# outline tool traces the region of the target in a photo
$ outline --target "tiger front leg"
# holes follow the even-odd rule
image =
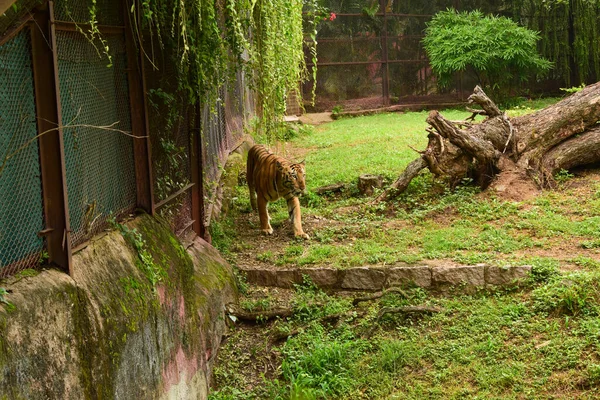
[[[307,240],[311,238],[303,231],[301,217],[300,203],[297,197],[293,197],[287,200],[289,218],[293,226],[294,237],[301,237]]]
[[[270,224],[270,218],[267,210],[267,206],[268,202],[262,196],[258,196],[257,203],[260,223],[261,225],[261,230],[264,234],[269,235],[273,235],[273,230]]]
[[[252,184],[249,182],[248,181],[249,194],[251,206],[252,210],[255,211],[257,210],[257,194],[253,184]]]

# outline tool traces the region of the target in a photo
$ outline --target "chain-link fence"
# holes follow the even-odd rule
[[[36,112],[33,85],[33,78],[29,29],[24,29],[0,48],[0,100],[0,277],[11,275],[25,268],[33,267],[44,260],[45,240],[37,234],[44,229],[42,190],[40,175],[39,152],[37,141]]]
[[[454,0],[427,2],[382,0],[373,2],[367,0],[344,3],[333,0],[325,2],[327,7],[336,14],[336,18],[328,18],[320,22],[317,40],[317,80],[308,82],[303,85],[304,98],[310,98],[313,90],[316,94],[315,111],[330,110],[337,106],[347,110],[373,108],[393,104],[416,103],[437,103],[460,102],[460,81],[447,88],[438,88],[421,43],[426,23],[435,12],[454,6],[459,2]],[[307,61],[312,60],[307,51]]]
[[[312,90],[316,92],[316,107],[306,106],[309,111],[331,110],[336,106],[348,110],[380,107],[386,105],[423,103],[433,105],[444,105],[463,101],[477,83],[476,77],[467,70],[464,74],[456,74],[454,81],[445,87],[438,85],[422,45],[427,22],[438,12],[451,8],[461,11],[480,10],[484,13],[509,17],[524,27],[540,32],[541,39],[538,44],[539,53],[553,62],[554,66],[547,76],[530,82],[525,92],[556,93],[558,88],[571,85],[577,81],[595,82],[600,74],[600,52],[597,45],[599,8],[592,2],[557,2],[505,0],[501,1],[479,0],[357,0],[350,2],[335,0],[324,0],[319,3],[335,14],[318,22],[317,47],[317,81],[307,81],[302,88],[304,99],[312,99]],[[306,48],[306,59],[308,64],[312,63],[312,55]],[[587,19],[586,27],[580,22]]]
[[[108,48],[108,53],[98,40],[92,42],[81,33],[58,31],[57,36],[58,68],[63,122],[65,158],[72,245],[76,246],[105,228],[109,218],[117,218],[133,210],[136,204],[136,188],[128,88],[125,69],[126,65],[124,41],[121,36],[104,35],[103,39]]]
[[[238,146],[243,135],[243,128],[246,121],[253,112],[254,108],[254,97],[248,86],[244,72],[240,71],[236,74],[235,78],[228,81],[220,90],[216,105],[204,104],[201,119],[201,126],[203,145],[203,156],[205,211],[205,225],[210,224],[215,198],[219,192],[218,185],[223,167],[230,152]]]
[[[147,33],[144,44],[144,51],[147,55],[144,60],[145,74],[147,90],[149,126],[151,134],[154,199],[157,205],[157,213],[167,220],[176,234],[182,235],[191,229],[192,219],[191,151],[192,129],[195,123],[194,106],[190,103],[188,94],[179,88],[178,71],[170,60],[174,49],[160,47],[158,38],[151,38]]]
[[[148,50],[148,54],[136,54],[135,40],[128,36],[122,1],[117,0],[59,0],[53,4],[36,1],[22,2],[29,7],[25,13],[8,13],[0,18],[0,147],[0,277],[9,276],[22,269],[42,265],[49,257],[52,262],[60,252],[62,267],[68,267],[71,251],[80,248],[93,236],[106,229],[111,219],[119,220],[139,206],[164,217],[178,236],[193,230],[200,235],[210,220],[211,202],[214,198],[224,162],[241,138],[247,116],[253,109],[253,99],[242,72],[221,88],[214,104],[193,104],[187,92],[179,87],[179,75],[171,60],[169,51],[142,31],[143,43],[136,51]],[[88,24],[93,13],[97,24]],[[146,141],[145,150],[140,146],[141,140]],[[151,185],[147,195],[140,194]]]

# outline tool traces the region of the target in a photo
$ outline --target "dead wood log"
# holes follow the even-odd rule
[[[262,311],[250,312],[234,308],[229,310],[229,315],[230,315],[238,319],[239,321],[252,324],[262,323],[266,322],[270,320],[279,318],[282,319],[291,317],[293,314],[293,309],[283,308]]]
[[[410,183],[420,172],[422,170],[428,166],[427,162],[421,157],[419,157],[411,162],[404,171],[394,183],[387,189],[378,196],[375,200],[375,202],[384,201],[390,200],[406,190],[406,189]]]
[[[358,177],[357,187],[358,187],[360,193],[364,195],[369,195],[369,196],[373,194],[375,188],[379,188],[383,187],[383,177],[378,175],[368,174],[363,174]]]
[[[323,195],[329,193],[341,192],[341,191],[345,189],[346,185],[343,183],[336,183],[338,184],[333,184],[324,186],[314,189],[314,192],[319,195]]]
[[[505,166],[510,165],[512,175],[526,177],[543,187],[553,186],[553,176],[557,171],[600,162],[600,82],[589,86],[551,106],[531,114],[509,119],[480,88],[476,87],[468,102],[479,106],[482,110],[470,109],[476,115],[485,115],[486,119],[482,123],[474,124],[446,119],[438,111],[432,111],[427,118],[429,139],[428,147],[411,163],[392,186],[379,195],[375,201],[389,200],[405,190],[412,179],[425,167],[436,176],[443,176],[452,186],[467,174],[483,189],[494,184],[494,178],[503,172]]]

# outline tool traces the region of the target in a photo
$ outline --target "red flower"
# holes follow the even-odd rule
[[[330,15],[329,20],[332,21],[335,19],[336,19],[336,14],[332,12]]]

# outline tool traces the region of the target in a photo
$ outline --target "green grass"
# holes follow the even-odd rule
[[[222,352],[216,373],[217,389],[210,399],[527,399],[574,398],[591,399],[600,398],[600,185],[571,173],[561,172],[559,189],[522,202],[511,202],[480,194],[478,189],[467,185],[452,191],[426,174],[415,179],[404,194],[389,204],[374,205],[357,194],[354,181],[362,173],[383,174],[390,183],[416,155],[408,146],[423,148],[427,139],[424,132],[426,113],[405,113],[343,119],[300,134],[292,141],[295,148],[307,149],[308,189],[343,181],[350,186],[343,194],[319,197],[313,193],[301,200],[304,217],[318,216],[326,221],[311,228],[312,241],[280,240],[280,245],[253,252],[257,260],[279,267],[324,265],[341,268],[371,264],[382,265],[432,259],[445,259],[467,264],[532,265],[532,272],[524,288],[481,292],[451,297],[435,297],[419,288],[406,290],[407,297],[392,292],[378,300],[353,307],[350,299],[324,293],[307,282],[296,287],[290,302],[295,316],[266,325],[261,333],[238,328]],[[234,216],[215,226],[213,238],[234,261],[243,261],[238,252],[253,248],[239,240],[239,227]],[[428,305],[440,308],[441,313],[412,317],[391,314],[378,319],[381,308],[407,305]],[[264,309],[277,303],[276,295],[242,300],[245,309]],[[274,227],[279,225],[288,217],[284,201],[269,205]],[[508,114],[520,115],[552,101],[523,102]],[[240,188],[234,209],[247,213],[247,194]],[[272,334],[284,332],[291,335],[287,341],[271,343]],[[461,119],[469,114],[451,110],[441,112],[451,119]],[[338,322],[323,322],[326,315],[341,315]],[[565,272],[565,265],[578,270]]]
[[[457,399],[461,398],[496,399],[597,398],[600,394],[600,351],[600,274],[596,272],[579,272],[560,275],[555,271],[531,282],[531,286],[519,290],[488,292],[450,297],[432,297],[421,289],[406,290],[407,298],[391,292],[376,302],[361,303],[354,309],[347,299],[328,295],[314,288],[298,288],[295,295],[297,316],[265,327],[263,337],[267,339],[272,332],[291,332],[301,326],[300,332],[280,345],[264,348],[265,339],[258,338],[254,343],[256,353],[278,354],[280,367],[277,372],[245,392],[249,399]],[[227,347],[216,375],[219,391],[211,395],[212,399],[238,398],[228,395],[245,386],[251,388],[244,375],[248,370],[227,368],[237,366],[238,358],[228,356],[233,350]],[[384,307],[397,307],[420,304],[438,307],[442,311],[436,314],[413,317],[391,314],[379,319],[378,312]],[[320,322],[320,317],[344,312],[348,317],[334,325]],[[326,308],[299,306],[325,302]],[[241,329],[238,333],[238,343],[246,338]],[[256,358],[252,362],[260,364],[262,359]]]
[[[427,112],[412,112],[401,114],[394,113],[344,119],[319,127],[312,134],[298,137],[294,142],[294,146],[313,150],[306,157],[308,178],[307,183],[309,189],[340,182],[351,183],[361,174],[370,173],[382,175],[393,179],[411,161],[415,158],[416,154],[409,146],[421,149],[427,145],[427,137],[425,133]],[[443,115],[451,119],[460,119],[471,115],[466,112],[455,110],[446,110]]]
[[[526,260],[533,252],[542,256],[554,247],[569,245],[560,262],[576,265],[572,259],[597,257],[600,245],[600,182],[584,193],[570,188],[571,183],[578,180],[572,173],[562,172],[559,191],[547,191],[535,198],[524,202],[503,201],[492,196],[481,197],[478,188],[467,184],[451,192],[443,182],[435,182],[426,170],[412,182],[406,191],[393,202],[372,205],[369,198],[359,196],[356,186],[357,177],[363,173],[382,174],[388,185],[417,155],[409,146],[422,150],[426,142],[426,112],[399,114],[384,114],[338,120],[312,129],[305,127],[292,141],[293,149],[302,149],[307,161],[307,186],[310,192],[301,199],[303,217],[316,216],[325,218],[329,222],[313,227],[309,233],[313,239],[304,243],[295,242],[257,253],[256,260],[279,266],[306,266],[325,265],[343,268],[368,264],[388,265],[399,262],[414,262],[431,259],[447,259],[469,264],[483,262],[502,265]],[[238,222],[228,219],[212,226],[214,244],[235,262],[236,254],[246,246],[235,237],[239,234]],[[269,205],[272,227],[280,229],[288,217],[286,202],[278,201]],[[341,195],[319,196],[312,192],[315,188],[339,182],[347,183],[347,188]],[[523,102],[508,112],[521,114],[552,103],[556,98]],[[234,207],[240,214],[249,212],[247,188],[239,186]],[[453,120],[464,119],[469,113],[456,110],[445,110],[441,113]]]

